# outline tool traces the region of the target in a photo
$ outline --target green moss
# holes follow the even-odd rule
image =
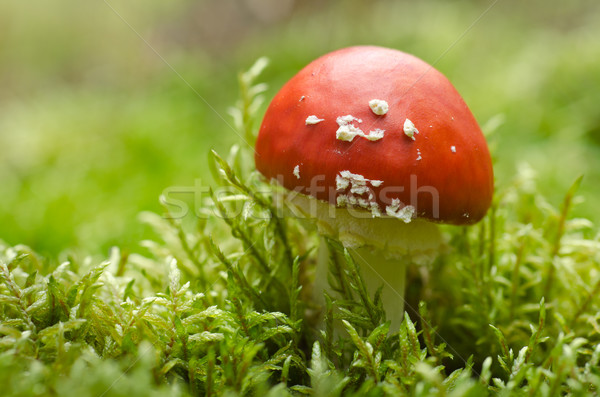
[[[6,396],[191,395],[441,395],[584,395],[596,392],[600,384],[599,349],[600,242],[592,222],[569,216],[580,180],[566,193],[561,209],[553,207],[539,192],[530,168],[522,166],[514,180],[498,187],[492,210],[480,224],[468,228],[448,227],[443,230],[451,248],[429,266],[409,271],[405,316],[399,330],[390,332],[378,293],[370,297],[349,254],[330,268],[340,282],[333,296],[326,296],[325,319],[322,331],[311,322],[313,306],[305,288],[316,259],[318,239],[313,230],[295,219],[283,218],[272,202],[272,189],[253,173],[250,147],[234,146],[226,159],[213,152],[214,185],[198,203],[196,227],[184,227],[167,203],[163,217],[148,211],[141,218],[155,230],[155,238],[144,242],[146,254],[128,254],[115,248],[105,262],[72,258],[61,264],[49,262],[23,246],[0,245],[0,382]],[[257,66],[241,78],[243,96],[236,110],[238,127],[248,141],[253,139],[259,89],[253,83],[262,68]]]

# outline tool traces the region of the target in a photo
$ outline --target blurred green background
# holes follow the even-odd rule
[[[231,127],[227,110],[237,99],[237,72],[250,66],[259,56],[267,56],[272,61],[263,78],[270,84],[267,99],[302,66],[326,52],[349,45],[372,44],[396,48],[417,55],[447,75],[461,93],[484,129],[493,132],[489,137],[496,163],[497,186],[508,183],[519,164],[527,163],[538,173],[539,189],[556,205],[577,176],[586,174],[580,192],[585,199],[575,212],[599,222],[600,166],[600,7],[599,1],[450,1],[176,0],[167,2],[134,0],[25,2],[21,0],[0,1],[0,238],[11,244],[23,243],[51,256],[68,250],[104,255],[113,244],[133,251],[148,232],[135,216],[142,210],[162,211],[157,198],[169,186],[193,186],[195,179],[208,180],[207,153],[211,147],[225,153],[230,144],[241,141]]]

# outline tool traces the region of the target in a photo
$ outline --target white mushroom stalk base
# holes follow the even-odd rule
[[[388,259],[380,253],[369,248],[362,248],[350,248],[349,251],[355,263],[359,265],[361,274],[366,285],[370,298],[373,299],[375,292],[382,286],[381,298],[386,315],[386,320],[391,321],[390,332],[398,330],[404,315],[404,302],[407,261],[395,259]],[[321,238],[313,288],[314,301],[323,307],[325,304],[324,293],[332,294],[328,279],[329,268],[332,254],[336,256],[337,261],[345,261],[344,256],[337,252],[332,252],[325,238]]]
[[[415,218],[408,223],[389,216],[373,217],[370,212],[357,209],[338,207],[302,194],[293,193],[287,195],[286,200],[294,215],[315,220],[320,234],[338,241],[348,249],[356,263],[358,263],[369,294],[372,298],[379,287],[383,285],[382,300],[387,319],[391,321],[391,332],[398,330],[403,317],[406,268],[408,264],[425,265],[430,264],[436,257],[442,245],[442,237],[436,224]],[[313,291],[316,303],[324,304],[323,291],[330,291],[327,279],[329,259],[328,247],[324,240],[321,244]]]

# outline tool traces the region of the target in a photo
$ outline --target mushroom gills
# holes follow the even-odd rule
[[[294,215],[315,220],[319,233],[327,237],[340,241],[345,248],[355,248],[366,247],[372,250],[378,250],[388,259],[406,260],[417,265],[424,265],[432,263],[440,251],[442,243],[442,237],[437,225],[431,222],[417,218],[408,223],[390,216],[373,217],[370,211],[352,207],[337,207],[326,202],[300,193],[294,192],[285,198],[286,203],[290,206]]]

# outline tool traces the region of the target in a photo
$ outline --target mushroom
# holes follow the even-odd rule
[[[282,87],[268,107],[257,137],[255,159],[257,169],[269,180],[275,180],[285,188],[288,201],[296,212],[314,219],[321,235],[339,241],[360,265],[368,288],[372,291],[383,284],[382,302],[393,329],[398,329],[403,313],[406,266],[411,263],[428,264],[434,260],[443,244],[437,223],[461,225],[472,224],[482,219],[490,205],[493,192],[493,169],[486,141],[474,117],[457,91],[445,76],[422,60],[397,50],[371,46],[357,46],[334,51],[311,62]],[[327,289],[327,245],[321,244],[322,254],[316,269],[315,294],[322,301],[323,289]],[[295,172],[297,164],[302,164],[301,173]]]

